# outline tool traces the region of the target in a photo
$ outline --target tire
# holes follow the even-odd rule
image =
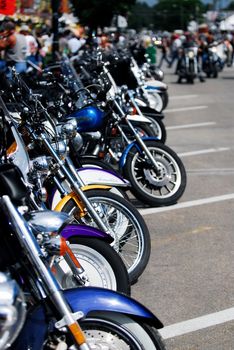
[[[194,63],[195,62],[191,61],[189,63],[188,71],[188,75],[187,82],[193,84],[194,84],[195,71],[194,67]]]
[[[127,156],[123,171],[125,176],[130,182],[132,186],[131,190],[135,196],[143,202],[152,206],[165,206],[175,204],[182,195],[186,186],[186,172],[183,164],[181,160],[175,152],[167,146],[158,142],[149,140],[143,141],[159,165],[160,169],[160,173],[158,176],[153,169],[150,161],[135,147],[130,150]]]
[[[79,163],[80,163],[82,167],[97,167],[105,170],[109,170],[113,172],[115,172],[115,169],[108,163],[101,160],[97,158],[91,157],[80,157],[79,159]]]
[[[74,236],[67,239],[70,243],[69,246],[83,268],[89,280],[85,285],[111,289],[125,294],[130,295],[130,284],[128,274],[125,265],[117,252],[106,242],[96,238]],[[75,280],[68,266],[63,258],[59,258],[53,265],[53,270],[61,287],[65,289],[73,288],[82,285],[77,281]]]
[[[214,68],[213,74],[213,78],[218,78],[218,72],[217,68]]]
[[[104,190],[87,190],[85,193],[100,215],[112,233],[114,240],[112,244],[121,257],[127,269],[131,284],[135,283],[146,267],[150,256],[151,245],[149,231],[143,218],[139,212],[130,202],[115,194]],[[76,214],[76,204],[71,198],[61,210],[70,214]],[[75,216],[74,221],[84,223],[95,227],[96,225],[88,214],[86,216],[80,219]]]
[[[151,125],[152,124],[140,123],[140,124],[132,122],[133,126],[137,129],[138,133],[143,137],[152,136],[150,137],[155,137],[156,135],[155,131],[154,130]],[[149,119],[148,116],[147,118]]]
[[[81,327],[85,334],[88,344],[90,344],[91,348],[96,348],[95,345],[102,344],[103,348],[123,350],[165,350],[165,347],[158,331],[140,321],[136,322],[132,317],[110,312],[106,313],[102,312],[95,315],[80,322]]]
[[[155,135],[159,140],[159,142],[164,143],[166,142],[167,134],[165,126],[161,118],[154,116],[156,117],[153,117],[145,115],[146,117],[152,121],[152,126],[151,126],[154,130]]]
[[[154,91],[148,91],[148,103],[147,103],[150,107],[154,109],[158,112],[161,113],[163,109],[163,100],[161,94]]]
[[[165,92],[161,93],[161,95],[163,103],[163,110],[168,106],[169,100],[169,96],[168,91],[163,91]]]

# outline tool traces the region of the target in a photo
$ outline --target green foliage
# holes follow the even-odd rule
[[[128,20],[128,24],[130,28],[133,28],[139,30],[143,28],[152,28],[154,21],[153,13],[152,8],[145,3],[136,3],[136,4],[132,9],[129,15]]]
[[[102,28],[110,25],[112,19],[115,14],[126,15],[131,7],[131,6],[135,4],[136,0],[117,0],[119,1],[113,0],[72,0],[72,2],[76,16],[79,18],[81,24],[89,26],[91,28],[95,29],[98,27]]]
[[[231,3],[224,9],[227,10],[234,11],[234,1],[229,2]]]
[[[154,14],[155,12],[154,19],[155,25],[158,29],[167,30],[171,31],[177,29],[181,29],[186,30],[188,22],[192,20],[200,21],[201,16],[205,9],[204,5],[201,0],[159,0],[157,5],[154,6]]]

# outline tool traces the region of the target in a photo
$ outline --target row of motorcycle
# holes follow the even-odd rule
[[[146,206],[162,206],[175,204],[182,196],[186,186],[186,172],[183,164],[176,152],[166,145],[166,131],[163,121],[163,110],[168,102],[168,92],[159,71],[157,81],[148,66],[138,67],[133,57],[126,52],[113,52],[107,56],[94,49],[77,57],[63,57],[40,72],[34,66],[25,74],[17,74],[12,68],[10,80],[4,73],[1,77],[0,112],[0,201],[1,223],[0,269],[0,349],[57,349],[164,350],[165,346],[158,330],[164,326],[151,311],[130,297],[131,284],[136,283],[149,261],[151,247],[149,230],[142,216],[130,199],[132,195]]]

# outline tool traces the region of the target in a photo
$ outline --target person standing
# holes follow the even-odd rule
[[[165,37],[162,38],[161,51],[161,55],[160,60],[158,66],[158,68],[162,68],[161,67],[163,63],[163,61],[166,61],[168,65],[170,65],[170,61],[168,57],[168,48],[169,50],[168,43],[168,39]]]
[[[15,24],[10,21],[2,24],[2,29],[0,43],[0,51],[4,51],[3,57],[6,63],[6,67],[15,67],[17,73],[26,72],[27,68],[26,59],[27,43],[24,35],[17,33],[15,29]]]

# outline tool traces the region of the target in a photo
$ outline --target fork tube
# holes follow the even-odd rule
[[[79,183],[80,184],[82,185],[80,186],[84,186],[85,184],[82,180],[78,173],[77,173],[76,169],[73,164],[70,158],[71,157],[66,156],[66,159],[65,160],[70,170],[75,178]]]
[[[90,348],[86,343],[85,337],[79,325],[75,320],[69,305],[68,305],[58,284],[51,272],[49,266],[47,267],[42,260],[42,253],[40,248],[31,230],[24,219],[19,213],[13,205],[8,196],[4,195],[1,199],[1,203],[5,213],[10,220],[12,227],[18,238],[21,245],[26,252],[26,254],[33,266],[37,273],[40,277],[48,292],[49,292],[50,298],[58,310],[61,316],[66,318],[66,323],[74,337],[73,327],[80,332],[79,337],[75,337],[76,342],[80,347],[80,349],[88,350]],[[82,348],[82,344],[84,345]]]
[[[42,139],[44,144],[54,159],[55,159],[61,170],[70,184],[72,189],[76,192],[81,199],[85,205],[89,213],[100,229],[107,233],[111,233],[94,208],[84,193],[81,189],[82,183],[79,183],[79,178],[78,173],[75,180],[72,174],[68,171],[63,162],[56,153],[44,134],[40,134],[41,139]]]
[[[128,95],[131,101],[137,112],[140,116],[143,116],[143,114],[140,109],[137,103],[136,102],[133,94],[132,91],[128,91]]]
[[[132,131],[137,141],[140,145],[144,151],[147,156],[150,160],[157,171],[159,170],[158,163],[157,163],[152,155],[146,146],[144,142],[137,132],[136,133],[135,129],[129,120],[127,119],[125,114],[121,107],[115,99],[114,101],[115,105],[118,109],[121,114],[121,118],[125,120],[125,121]]]
[[[126,117],[125,120],[128,125],[132,131],[137,141],[140,145],[144,151],[145,153],[152,163],[156,170],[159,170],[158,164],[157,162],[152,155],[142,139],[139,135],[135,130],[135,129],[131,123]]]

